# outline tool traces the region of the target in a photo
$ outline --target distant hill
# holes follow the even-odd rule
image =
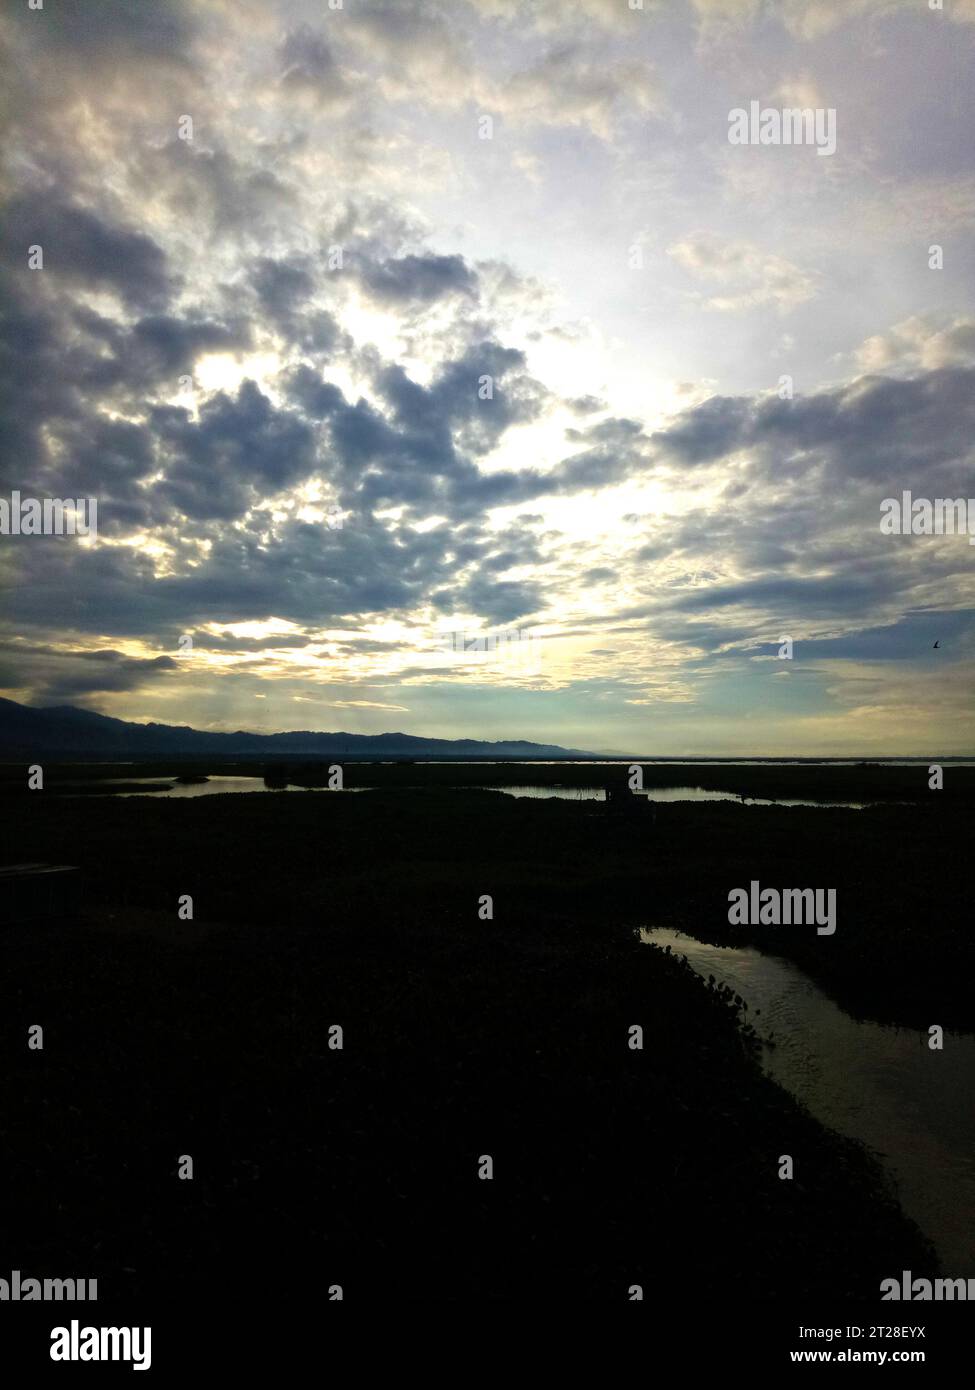
[[[398,732],[374,735],[304,731],[269,734],[244,732],[218,733],[156,723],[137,724],[68,705],[37,709],[0,698],[0,758],[37,758],[44,756],[79,757],[138,757],[214,755],[232,757],[245,756],[358,757],[551,759],[595,756],[582,751],[520,740],[491,742],[467,739],[455,740],[418,737]]]

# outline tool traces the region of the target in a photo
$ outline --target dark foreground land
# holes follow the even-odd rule
[[[597,803],[512,800],[484,791],[381,789],[360,796],[294,793],[162,801],[35,795],[5,801],[4,861],[54,860],[82,866],[86,893],[81,920],[7,925],[1,929],[0,1272],[99,1278],[101,1299],[122,1294],[192,1300],[220,1292],[343,1287],[346,1298],[626,1301],[631,1284],[660,1299],[840,1298],[876,1302],[881,1277],[934,1270],[932,1254],[892,1201],[872,1158],[819,1126],[758,1070],[757,1047],[733,1002],[707,989],[681,961],[637,943],[635,926],[726,924],[728,888],[750,881],[838,887],[839,929],[831,939],[808,934],[794,954],[833,951],[832,978],[848,995],[929,1021],[965,1024],[972,961],[965,819],[949,805],[856,812],[681,804],[621,814]],[[27,1029],[44,1026],[44,1051],[27,1050]],[[178,921],[177,900],[192,894],[195,920]],[[793,1155],[796,1180],[778,1179],[781,1154]],[[176,1177],[181,1154],[194,1158],[193,1181]],[[477,1179],[480,1156],[494,1158],[494,1180]],[[480,895],[494,897],[494,920],[478,918]],[[644,1028],[643,1051],[627,1047],[632,1024]],[[328,1047],[334,1024],[345,1030],[342,1051]]]

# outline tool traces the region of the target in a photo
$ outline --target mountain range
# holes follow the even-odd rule
[[[200,755],[241,756],[362,757],[544,759],[593,757],[584,751],[520,740],[491,741],[437,739],[396,732],[371,735],[336,732],[299,731],[265,734],[242,731],[223,733],[157,723],[134,723],[68,705],[38,709],[0,698],[0,756],[7,759],[25,757],[33,761],[42,756],[85,757],[108,755],[114,758]]]

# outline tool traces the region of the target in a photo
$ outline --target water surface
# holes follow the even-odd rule
[[[642,929],[640,939],[686,956],[691,967],[705,979],[712,974],[748,1001],[748,1019],[763,1038],[772,1035],[775,1047],[762,1047],[763,1069],[801,1102],[820,1122],[866,1145],[880,1157],[896,1185],[903,1209],[935,1244],[946,1277],[975,1277],[975,1035],[945,1032],[943,1051],[929,1050],[927,1033],[857,1021],[838,1007],[797,966],[751,947],[716,947],[668,929]]]
[[[829,807],[860,809],[871,803],[843,801],[788,799],[769,799],[746,797],[728,791],[707,789],[693,786],[657,787],[633,794],[654,802],[731,802],[743,805]],[[501,785],[485,788],[515,797],[526,797],[534,799],[560,799],[606,801],[605,789],[597,787],[564,787],[537,785]],[[883,804],[900,804],[887,802]]]
[[[177,798],[184,799],[214,794],[298,791],[329,791],[328,786],[307,788],[290,784],[284,787],[275,787],[266,785],[262,776],[210,776],[206,782],[192,783],[177,783],[164,789],[155,791],[129,791],[114,794],[120,797],[150,795],[156,798]],[[115,780],[129,784],[143,782],[148,785],[166,782],[164,777],[146,778],[105,779],[101,785],[109,786]],[[360,788],[344,788],[351,791],[364,790]]]

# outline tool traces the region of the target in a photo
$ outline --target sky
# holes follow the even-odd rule
[[[975,549],[966,535],[884,534],[884,499],[975,497],[975,0],[343,0],[45,0],[40,9],[8,4],[0,25],[4,69],[0,496],[97,500],[96,535],[0,535],[0,695],[34,705],[74,704],[126,719],[226,730],[306,729],[551,742],[592,751],[670,755],[971,754],[975,751]],[[752,107],[833,112],[836,144],[732,143],[730,113]]]

